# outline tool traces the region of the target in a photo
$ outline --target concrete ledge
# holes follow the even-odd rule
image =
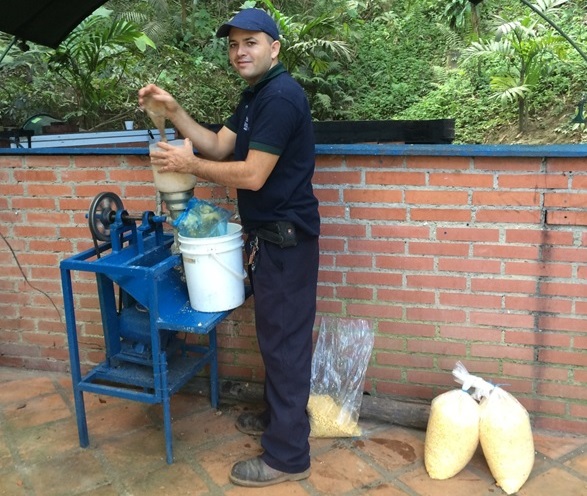
[[[421,156],[488,157],[568,157],[587,158],[587,144],[543,145],[418,145],[388,144],[348,144],[344,145],[316,145],[316,155],[396,156]],[[82,147],[29,148],[0,148],[0,155],[128,155],[148,155],[148,146],[127,147],[118,148],[114,147],[102,148]]]

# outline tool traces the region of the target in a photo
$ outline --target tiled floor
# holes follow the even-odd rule
[[[206,398],[180,393],[172,398],[173,429],[175,462],[171,465],[166,464],[160,407],[89,394],[85,394],[91,447],[84,449],[79,447],[69,375],[0,368],[0,494],[9,496],[106,495],[160,496],[199,495],[287,495],[484,496],[505,494],[495,483],[480,452],[466,468],[451,480],[439,481],[429,479],[423,464],[424,433],[384,423],[361,422],[365,434],[359,439],[312,439],[312,475],[305,481],[287,483],[263,489],[250,489],[233,486],[228,479],[228,472],[235,461],[260,453],[259,440],[240,433],[233,427],[236,416],[250,405],[224,403],[218,411],[212,411]],[[587,496],[587,437],[535,431],[536,462],[531,476],[518,494],[522,496]]]

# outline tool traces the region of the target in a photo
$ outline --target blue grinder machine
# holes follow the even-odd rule
[[[173,463],[170,406],[170,397],[205,367],[209,365],[211,406],[216,409],[218,403],[218,375],[216,327],[232,310],[217,312],[198,312],[191,307],[182,269],[182,258],[174,247],[174,232],[164,232],[163,225],[167,217],[146,211],[140,215],[131,215],[124,209],[121,199],[113,192],[104,192],[93,198],[87,218],[95,247],[62,261],[60,265],[73,389],[80,445],[87,448],[89,441],[84,400],[84,392],[112,396],[152,404],[162,403],[167,463]],[[104,338],[105,360],[82,375],[72,280],[72,275],[75,271],[95,273]],[[179,215],[193,195],[192,191],[163,195],[172,217]],[[190,345],[187,338],[190,333],[208,335],[208,345]]]

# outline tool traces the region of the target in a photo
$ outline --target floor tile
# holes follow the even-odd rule
[[[538,496],[567,495],[571,496],[587,495],[587,481],[579,478],[558,467],[555,467],[527,481],[525,485],[517,492],[518,496]]]
[[[234,426],[237,415],[254,408],[246,403],[226,402],[217,410],[211,408],[208,398],[191,392],[174,395],[171,404],[174,464],[167,464],[161,405],[150,405],[102,395],[85,394],[90,444],[89,448],[80,448],[70,380],[67,374],[28,371],[19,369],[10,370],[0,367],[0,496],[148,496],[152,495],[237,496],[443,496],[498,496],[506,494],[496,485],[480,448],[463,472],[446,481],[431,480],[424,467],[424,432],[374,421],[362,422],[363,434],[360,438],[323,439],[311,438],[312,473],[308,479],[259,489],[241,488],[230,483],[228,476],[233,463],[261,454],[260,438],[242,434]],[[533,471],[517,496],[587,496],[587,437],[539,430],[534,433],[536,456]]]

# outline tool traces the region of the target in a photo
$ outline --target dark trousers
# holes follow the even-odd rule
[[[308,440],[310,429],[306,408],[310,390],[312,351],[312,334],[316,311],[316,297],[319,257],[318,237],[301,239],[295,247],[282,248],[269,242],[260,240],[254,271],[250,275],[254,294],[256,329],[259,346],[265,368],[265,396],[269,424],[261,439],[264,450],[262,458],[269,466],[285,472],[294,473],[305,471],[310,465],[310,449]],[[250,254],[250,240],[246,245]]]

